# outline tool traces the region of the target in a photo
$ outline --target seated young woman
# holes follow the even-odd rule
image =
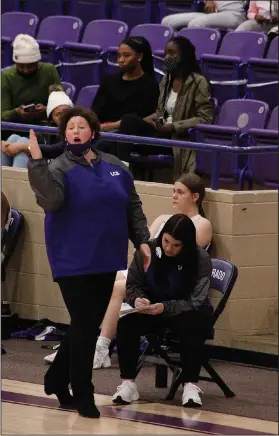
[[[160,84],[160,94],[156,111],[150,112],[147,117],[143,119],[131,112],[122,118],[119,129],[120,134],[189,141],[189,129],[195,127],[198,123],[209,124],[213,122],[214,114],[210,85],[206,77],[202,74],[196,58],[195,47],[186,37],[174,37],[166,44],[164,57],[167,73]],[[118,143],[118,157],[122,160],[129,162],[131,152],[135,151],[141,155],[156,154],[174,154],[174,168],[173,179],[177,178],[184,172],[195,171],[196,165],[195,150],[190,149],[158,147],[145,145],[138,145],[132,146],[128,143]]]
[[[185,214],[192,219],[196,229],[196,236],[198,245],[206,248],[210,245],[212,237],[212,227],[210,222],[205,217],[202,205],[203,200],[205,196],[205,186],[201,178],[194,173],[185,173],[174,183],[172,200],[174,211]],[[117,324],[119,318],[119,314],[125,295],[127,270],[118,272],[110,302],[102,323],[100,335],[98,339],[94,359],[94,369],[107,368],[111,367],[111,360],[109,356],[109,347],[113,338],[115,337]],[[164,214],[156,218],[149,228],[151,239],[157,237],[165,223],[173,215],[169,214]],[[56,353],[55,352],[45,357],[46,363],[52,363]]]
[[[143,37],[132,36],[125,39],[121,42],[118,48],[117,61],[120,71],[116,74],[106,76],[101,84],[93,103],[92,108],[97,115],[101,123],[101,131],[106,132],[114,132],[118,130],[120,126],[122,117],[128,113],[132,113],[136,115],[140,118],[144,118],[151,112],[156,110],[159,93],[159,86],[156,80],[153,63],[152,51],[149,42]],[[117,147],[115,143],[109,141],[99,140],[98,149],[102,151],[108,151],[117,155]]]
[[[211,261],[208,253],[196,245],[196,231],[193,221],[183,213],[172,216],[165,224],[158,237],[149,242],[151,253],[151,264],[145,273],[143,263],[137,250],[128,271],[126,294],[128,303],[140,311],[124,316],[118,321],[117,330],[117,343],[120,374],[122,381],[112,399],[115,404],[128,404],[139,399],[139,395],[135,381],[138,361],[140,354],[140,337],[147,334],[159,332],[167,328],[176,334],[180,343],[180,356],[182,364],[184,388],[182,398],[182,407],[198,407],[202,405],[200,396],[201,390],[198,385],[203,353],[204,343],[208,333],[212,327],[212,315],[213,309],[208,298],[211,274]]]

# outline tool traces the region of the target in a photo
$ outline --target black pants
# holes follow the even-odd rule
[[[169,147],[133,144],[124,142],[115,143],[111,141],[105,141],[103,140],[98,143],[98,150],[110,153],[116,155],[121,160],[129,162],[131,153],[136,152],[143,156],[158,154],[168,154],[172,155],[172,149]],[[153,126],[149,124],[137,115],[128,114],[122,117],[120,127],[118,133],[121,134],[132,135],[144,137],[149,137],[169,139],[168,137],[159,133]]]
[[[162,315],[145,315],[135,314],[127,315],[119,320],[117,331],[117,344],[121,379],[135,379],[136,375],[136,369],[140,353],[140,336],[153,333],[160,333],[163,329],[167,327],[176,334],[180,341],[180,353],[182,365],[184,372],[184,383],[191,382],[195,383],[199,381],[199,376],[203,355],[204,343],[206,339],[206,335],[211,327],[212,323],[212,308],[206,307],[198,311],[189,311],[177,316],[170,317],[168,320]]]
[[[94,391],[92,381],[92,377],[93,359],[100,325],[102,321],[110,300],[115,279],[117,273],[106,273],[104,274],[68,277],[58,279],[57,281],[60,287],[64,301],[70,315],[71,321],[68,332],[59,348],[55,359],[45,376],[45,385],[52,386],[54,392],[61,391],[65,392],[70,382],[75,397],[78,403],[89,402],[93,400],[93,395]]]

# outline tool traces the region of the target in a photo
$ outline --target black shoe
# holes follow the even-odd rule
[[[56,395],[60,404],[60,407],[65,408],[76,408],[76,406],[74,398],[70,393],[70,392],[67,387],[63,389],[55,388],[49,383],[45,382],[44,387],[44,392],[48,395]]]
[[[83,417],[96,419],[100,417],[100,413],[94,402],[92,402],[88,404],[79,405],[77,408],[79,415]]]

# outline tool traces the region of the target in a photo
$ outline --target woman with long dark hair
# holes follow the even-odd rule
[[[99,89],[93,104],[92,108],[97,115],[101,123],[101,131],[110,131],[119,129],[121,119],[125,113],[133,113],[143,118],[156,109],[159,92],[159,87],[156,81],[154,72],[152,52],[149,42],[143,37],[132,36],[125,39],[121,42],[118,48],[117,61],[120,69],[119,73],[111,75],[105,77]]]
[[[188,130],[199,123],[209,124],[213,121],[214,113],[209,82],[202,74],[196,58],[195,49],[194,45],[186,38],[182,37],[173,37],[166,46],[164,59],[166,66],[167,72],[160,85],[160,95],[156,112],[150,115],[143,120],[131,113],[123,117],[120,124],[119,133],[142,136],[181,140],[185,140],[189,139]],[[174,158],[175,156],[174,178],[179,177],[183,172],[194,171],[196,166],[195,151],[190,149],[181,149],[173,148]],[[156,154],[162,152],[166,154],[173,151],[166,148],[147,146],[137,146],[133,149],[142,154]],[[122,160],[129,161],[129,157],[132,149],[131,144],[123,143],[119,149],[119,156]]]
[[[180,340],[180,350],[182,365],[184,372],[184,390],[181,404],[185,407],[201,406],[200,389],[197,385],[201,366],[203,350],[206,334],[211,325],[212,307],[208,299],[211,273],[211,260],[206,251],[197,246],[195,226],[190,218],[182,214],[172,216],[166,223],[157,238],[149,242],[151,253],[151,265],[145,273],[138,251],[136,252],[128,273],[126,292],[128,303],[139,310],[139,313],[129,314],[119,319],[117,330],[118,357],[122,382],[112,399],[114,403],[127,404],[140,399],[135,382],[137,365],[140,351],[140,337],[167,328],[174,331]]]

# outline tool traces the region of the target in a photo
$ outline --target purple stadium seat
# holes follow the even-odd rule
[[[96,95],[99,87],[99,85],[93,85],[91,86],[87,86],[81,89],[79,93],[76,101],[76,105],[79,106],[86,108],[91,108]]]
[[[1,3],[1,14],[8,12],[16,11],[20,11],[21,10],[20,5],[20,0],[3,0]]]
[[[154,23],[157,21],[158,13],[158,0],[114,0],[113,13],[113,18],[119,20],[126,22],[129,28],[130,29],[140,24],[147,23]]]
[[[241,80],[246,78],[246,68],[248,60],[252,57],[263,58],[266,48],[268,40],[266,34],[259,32],[229,32],[224,37],[221,44],[218,55],[203,54],[201,57],[201,68],[205,74],[213,83],[214,95],[218,100],[219,104],[229,99],[241,97],[244,93],[245,85],[240,86],[235,84],[231,85],[216,84],[214,82],[231,81]]]
[[[278,158],[279,148],[277,153],[272,153],[250,155],[248,159],[248,170],[247,174],[251,190],[253,186],[253,181],[255,181],[267,188],[278,189],[279,177],[279,160]],[[266,129],[250,129],[247,134],[247,145],[256,145],[261,146],[274,145],[278,146],[278,106],[273,110]]]
[[[29,13],[19,12],[7,12],[1,15],[1,54],[2,68],[12,64],[12,42],[17,35],[18,34],[23,33],[35,37],[37,31],[39,20],[37,16],[33,14]]]
[[[81,32],[83,25],[82,21],[78,17],[64,16],[49,16],[42,21],[39,28],[37,36],[37,40],[40,46],[43,61],[47,61],[55,63],[58,59],[57,52],[56,54],[57,49],[61,48],[65,42],[78,42],[80,37]]]
[[[271,109],[278,105],[278,49],[279,37],[277,37],[272,40],[266,58],[263,59],[254,57],[249,59],[247,68],[248,82],[246,89],[247,91],[247,97],[251,99],[256,99],[266,101],[269,105]],[[258,86],[261,82],[262,86]]]
[[[215,125],[198,124],[192,131],[192,135],[196,142],[200,142],[224,145],[242,146],[241,135],[248,132],[251,128],[264,128],[269,110],[268,105],[262,101],[246,100],[237,99],[226,101],[222,106],[216,121]],[[220,180],[229,183],[233,183],[237,180],[239,184],[239,188],[243,189],[243,178],[244,172],[247,162],[246,156],[240,155],[231,155],[225,152],[221,152],[219,165],[220,171]],[[212,156],[211,152],[201,151],[196,151],[197,173],[204,175],[210,175],[212,170]]]
[[[161,22],[164,17],[170,15],[183,12],[183,13],[192,12],[202,12],[204,8],[204,2],[201,0],[165,0],[163,1],[159,1],[159,21]]]
[[[166,45],[170,39],[174,34],[174,30],[165,25],[158,24],[141,24],[143,25],[138,25],[131,30],[130,35],[133,36],[141,36],[146,38],[149,42],[151,46],[153,54],[156,54],[160,56],[164,55],[164,50]]]
[[[85,26],[86,25],[93,20],[107,19],[111,18],[111,4],[112,0],[69,0],[69,13],[70,15],[79,17],[83,22]]]
[[[65,92],[72,101],[74,101],[75,96],[76,92],[76,88],[73,84],[66,82],[61,82],[61,86],[62,85]]]
[[[36,36],[37,29],[39,21],[38,17],[32,13],[16,12],[8,12],[1,15],[1,36],[7,37],[11,39],[11,42],[18,34],[22,33],[27,34],[34,37]]]
[[[121,41],[125,38],[128,32],[128,28],[126,23],[120,21],[110,20],[93,20],[86,26],[81,43],[65,43],[63,47],[63,79],[75,84],[78,92],[84,86],[95,84],[99,84],[100,78],[100,74],[102,70],[103,58],[104,53],[112,46],[114,47],[119,45]]]
[[[201,55],[206,54],[216,54],[221,40],[221,35],[219,31],[214,29],[205,28],[195,29],[187,28],[183,28],[178,32],[178,36],[182,36],[188,38],[196,48],[196,55],[197,59],[200,59]]]
[[[62,15],[64,14],[64,4],[65,0],[26,0],[25,3],[24,10],[28,12],[32,12],[36,14],[41,20],[49,16]]]

